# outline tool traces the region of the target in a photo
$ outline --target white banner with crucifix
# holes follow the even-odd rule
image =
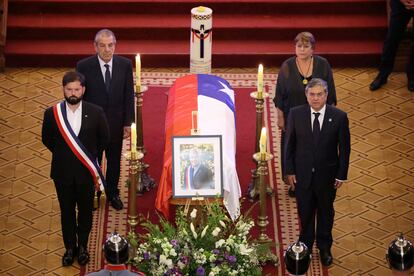
[[[190,72],[196,74],[202,73],[209,74],[211,73],[212,43],[212,9],[202,6],[191,9],[191,26],[190,49]]]

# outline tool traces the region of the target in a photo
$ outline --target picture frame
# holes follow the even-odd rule
[[[173,198],[213,197],[223,197],[223,168],[222,145],[222,135],[196,135],[194,136],[173,136],[172,139],[172,178]]]

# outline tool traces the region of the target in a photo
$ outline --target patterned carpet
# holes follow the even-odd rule
[[[150,165],[149,173],[158,182],[161,176],[162,164],[163,153],[164,113],[157,111],[156,105],[165,110],[168,89],[172,86],[176,79],[185,75],[184,73],[153,72],[142,75],[144,82],[149,88],[144,97],[143,117],[144,121],[144,140],[147,141],[145,148],[148,153],[144,161]],[[256,74],[225,74],[217,74],[228,81],[235,91],[237,130],[237,156],[239,161],[237,167],[243,195],[247,195],[247,187],[250,180],[250,171],[254,166],[251,156],[254,145],[253,139],[255,134],[249,130],[254,129],[255,119],[255,107],[254,102],[249,93],[255,90],[256,80]],[[101,266],[101,248],[102,240],[101,235],[105,236],[114,230],[126,234],[126,223],[127,216],[125,210],[121,212],[115,212],[110,208],[103,211],[102,209],[99,215],[95,217],[96,222],[101,222],[94,225],[89,247],[91,252],[96,252],[92,262],[86,267],[86,272],[95,270]],[[156,192],[154,191],[137,198],[137,211],[145,216],[148,214],[152,221],[157,221],[157,215],[154,210]],[[273,196],[269,199],[268,210],[269,219],[268,236],[275,237],[274,233],[279,232],[273,229],[278,226],[272,222],[277,221],[275,197]],[[122,201],[126,204],[128,200],[128,194],[124,184],[127,178],[128,164],[123,159],[120,184]],[[274,75],[266,74],[265,79],[268,88],[274,87],[275,82]],[[245,202],[243,210],[247,210],[252,203]],[[155,145],[154,138],[162,141],[160,145]],[[129,148],[129,141],[125,141],[124,150]],[[271,184],[276,187],[276,179],[272,178]],[[275,269],[270,266],[266,269],[275,273]],[[288,222],[298,223],[296,217]],[[265,114],[269,113],[269,104],[265,110]],[[151,119],[156,125],[149,126]],[[275,239],[274,246],[279,244]],[[275,176],[275,171],[270,173]],[[259,234],[257,229],[254,234]],[[140,226],[137,231],[141,231]],[[252,119],[246,120],[247,117]]]
[[[334,75],[337,88],[339,107],[349,113],[352,138],[350,181],[339,191],[336,201],[336,218],[334,228],[334,264],[329,270],[329,275],[389,275],[384,255],[389,242],[401,231],[414,242],[414,172],[414,94],[407,92],[405,74],[393,74],[384,88],[374,93],[368,90],[369,83],[377,73],[374,69],[356,68],[335,69]],[[0,275],[79,275],[78,264],[68,268],[61,268],[61,256],[64,251],[60,234],[59,207],[53,185],[49,178],[50,155],[40,142],[40,129],[44,109],[60,99],[62,94],[60,83],[62,75],[68,68],[13,68],[0,75],[0,182]],[[279,214],[295,214],[294,201],[286,197],[286,187],[280,186],[275,196]],[[224,69],[216,72],[230,75],[244,73],[254,87],[256,69]],[[153,79],[163,79],[171,73],[163,69],[150,69],[144,74],[143,79],[148,84]],[[291,241],[295,240],[298,228],[281,225],[282,233]],[[273,91],[277,68],[267,69],[267,84]],[[126,223],[121,217],[126,214],[122,212],[114,216],[108,216],[112,225]],[[272,179],[278,176],[276,163],[272,163]],[[271,112],[266,114],[267,121],[274,125]],[[170,85],[169,81],[163,80],[158,85]],[[100,260],[96,257],[90,265],[98,264]],[[311,275],[320,275],[321,271],[314,271]],[[269,112],[274,107],[269,105]],[[97,238],[103,234],[97,233]]]

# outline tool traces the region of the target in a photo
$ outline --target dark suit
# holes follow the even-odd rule
[[[386,39],[385,39],[383,47],[383,51],[381,57],[381,63],[379,69],[380,75],[386,78],[392,72],[394,65],[395,58],[397,53],[398,47],[401,41],[404,36],[404,33],[410,20],[414,18],[414,10],[410,10],[406,9],[404,5],[398,0],[390,0],[390,6],[391,10],[390,14],[389,27]],[[409,80],[414,81],[414,45],[413,43],[411,50],[409,59],[407,67],[407,76]],[[413,26],[414,28],[414,21]]]
[[[120,161],[122,148],[123,132],[123,128],[130,125],[135,121],[134,112],[134,93],[133,82],[132,65],[130,60],[116,55],[113,56],[112,73],[109,93],[106,90],[104,79],[97,55],[82,60],[77,63],[77,71],[83,74],[86,80],[85,84],[86,88],[84,99],[101,107],[104,111],[108,122],[110,133],[110,143],[105,150],[105,154],[107,159],[107,170],[106,175],[107,187],[106,191],[109,199],[119,194],[118,185],[120,173]],[[102,155],[99,156],[101,161]]]
[[[88,169],[78,160],[63,138],[59,130],[54,116],[52,106],[45,111],[42,129],[42,143],[52,152],[51,177],[54,181],[57,193],[61,211],[61,220],[64,243],[66,248],[75,248],[77,244],[82,245],[86,248],[89,234],[92,224],[92,218],[93,198],[95,189],[92,176]],[[108,126],[103,112],[101,108],[92,104],[82,101],[82,120],[81,127],[78,137],[82,143],[91,154],[92,156],[97,157],[99,152],[106,146],[109,140],[109,135]],[[78,217],[76,220],[76,205],[78,209]]]
[[[192,176],[190,176],[191,165],[186,168],[185,171],[185,176],[189,175],[189,177],[185,177],[185,187],[189,187],[192,189],[212,189],[214,188],[212,180],[212,173],[210,169],[206,166],[202,164],[200,164],[198,168],[194,171]]]
[[[296,195],[299,215],[301,222],[301,231],[300,240],[311,248],[315,237],[315,213],[317,217],[317,229],[316,238],[319,249],[330,249],[332,242],[332,231],[334,216],[334,201],[336,194],[336,190],[334,186],[335,179],[346,180],[349,165],[350,147],[350,135],[347,114],[333,106],[327,105],[317,145],[313,142],[312,135],[311,110],[308,104],[291,109],[288,119],[285,153],[286,159],[286,175],[296,175]]]

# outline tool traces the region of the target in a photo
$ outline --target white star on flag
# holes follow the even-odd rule
[[[219,91],[224,93],[228,95],[231,99],[234,104],[234,91],[227,86],[227,85],[220,81],[218,81],[224,88],[219,90]]]

